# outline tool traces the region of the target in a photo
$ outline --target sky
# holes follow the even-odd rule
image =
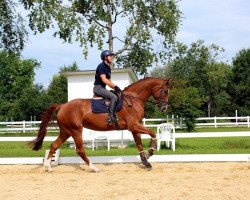
[[[183,17],[176,40],[182,42],[187,45],[200,39],[205,41],[207,45],[215,44],[225,49],[225,52],[221,55],[221,59],[231,65],[232,59],[242,48],[250,48],[250,0],[244,0],[183,0],[178,3],[180,11],[183,13]],[[93,49],[89,49],[89,54],[86,60],[84,59],[81,48],[78,43],[68,44],[59,39],[52,36],[52,31],[50,30],[45,32],[45,33],[34,35],[30,32],[28,42],[22,54],[23,59],[35,59],[41,63],[41,67],[35,71],[35,82],[47,87],[55,74],[59,73],[59,67],[68,66],[76,62],[81,70],[94,70],[100,62],[100,52],[95,46]],[[108,45],[104,47],[108,50]]]

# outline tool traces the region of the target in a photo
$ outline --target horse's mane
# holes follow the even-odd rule
[[[137,86],[138,84],[142,84],[140,83],[148,80],[156,79],[160,79],[159,78],[153,77],[146,77],[142,79],[141,79],[136,82],[135,82],[124,88],[124,91],[128,90],[133,87]]]

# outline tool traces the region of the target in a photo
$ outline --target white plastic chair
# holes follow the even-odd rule
[[[171,124],[165,123],[161,123],[157,128],[157,151],[159,151],[161,147],[161,142],[163,141],[165,142],[167,147],[170,147],[170,142],[171,144],[171,148],[174,152],[175,150],[175,127]]]
[[[98,149],[98,142],[108,141],[107,142],[108,152],[110,149],[110,140],[109,135],[108,137],[109,132],[99,131],[94,131],[94,142],[93,151],[96,146],[96,149]]]

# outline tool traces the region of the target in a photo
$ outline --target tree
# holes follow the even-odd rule
[[[0,97],[5,100],[12,101],[20,97],[24,88],[31,87],[33,84],[35,74],[34,70],[40,66],[40,65],[36,60],[32,59],[21,60],[19,55],[18,54],[5,52],[3,51],[4,52],[0,52]]]
[[[68,0],[70,1],[54,0],[47,1],[41,0],[21,0],[27,10],[30,10],[29,19],[31,29],[36,33],[43,32],[47,29],[56,27],[57,28],[54,34],[65,41],[70,43],[74,40],[79,42],[83,48],[83,53],[87,58],[88,48],[97,43],[99,51],[103,49],[106,40],[109,46],[109,50],[114,52],[118,62],[118,66],[123,65],[127,67],[131,67],[140,74],[146,73],[148,68],[152,63],[164,58],[170,45],[174,43],[181,17],[181,13],[178,8],[176,0],[152,0],[148,1],[140,0],[129,1],[125,0],[120,1],[114,0]],[[153,51],[156,39],[161,39],[162,48]],[[114,44],[122,47],[114,51]],[[119,21],[119,27],[115,28]],[[126,61],[130,61],[128,64]]]
[[[239,107],[237,108],[240,112],[239,113],[243,115],[250,115],[250,50],[249,48],[247,49],[243,49],[238,52],[233,60],[232,75],[232,79],[231,77],[232,83],[231,88],[229,88],[229,89],[232,94],[234,101],[234,103]]]
[[[34,70],[39,67],[39,63],[35,60],[31,59],[21,60],[19,55],[14,53],[4,51],[0,53],[0,118],[5,119],[6,117],[16,119],[23,120],[17,117],[18,113],[17,114],[18,100],[24,95],[24,91],[29,89],[33,87],[34,76],[35,76]]]
[[[171,90],[169,98],[169,107],[167,112],[176,116],[178,116],[184,118],[184,122],[188,131],[190,132],[190,131],[194,130],[195,126],[195,119],[201,116],[203,113],[201,109],[202,104],[202,100],[200,96],[199,91],[196,87],[189,86],[187,81],[179,79],[178,80],[177,78],[172,80],[171,85]]]
[[[24,89],[22,94],[20,98],[16,101],[16,107],[13,109],[14,113],[11,113],[11,116],[15,116],[15,119],[20,120],[30,120],[32,116],[36,118],[36,120],[40,120],[43,112],[47,109],[50,104],[50,100],[46,90],[44,89],[42,85],[36,84],[31,87],[27,88]]]
[[[217,61],[217,57],[222,50],[218,46],[214,45],[206,46],[202,40],[198,40],[197,42],[193,42],[190,47],[184,44],[180,43],[177,44],[173,52],[173,57],[168,64],[163,67],[159,67],[152,70],[152,74],[158,77],[165,78],[171,77],[186,81],[187,86],[196,88],[199,92],[201,98],[207,111],[208,115],[215,114],[213,111],[216,110],[216,105],[215,101],[214,96],[221,92],[225,90],[229,81],[230,73],[230,66],[226,64]]]
[[[209,115],[219,116],[231,114],[234,110],[234,106],[232,106],[232,99],[228,90],[231,73],[231,67],[223,62],[219,62],[217,58],[223,50],[215,45],[206,46],[203,41],[199,40],[196,42],[192,43],[190,47],[183,44],[177,44],[177,45],[173,52],[174,54],[173,59],[168,64],[163,67],[158,67],[151,71],[151,75],[162,78],[172,78],[173,80],[171,84],[168,113],[181,116],[187,119],[185,123],[190,131],[193,127],[195,118],[205,114]]]
[[[76,63],[73,63],[73,64],[69,66],[65,66],[61,68],[60,69],[59,74],[53,76],[53,78],[49,86],[47,91],[50,98],[50,102],[53,103],[65,103],[68,101],[67,94],[67,79],[61,74],[62,72],[73,71],[79,71],[79,68]]]
[[[24,47],[27,37],[28,34],[25,28],[24,21],[20,14],[16,12],[15,8],[17,4],[10,0],[1,0],[0,3],[0,49],[5,50],[16,52],[20,52]]]
[[[175,77],[171,74],[175,74],[172,70],[172,63],[164,67],[158,67],[151,71],[151,76],[167,79],[172,77],[172,80],[170,84],[169,103],[168,109],[165,113],[161,113],[155,110],[152,106],[145,109],[146,116],[155,117],[166,118],[167,115],[174,115],[184,119],[184,122],[188,131],[192,131],[195,127],[195,119],[205,114],[202,110],[202,106],[203,100],[200,95],[199,89],[189,85],[188,80],[182,79],[179,77]]]
[[[224,63],[211,62],[208,66],[208,70],[206,75],[207,77],[207,88],[206,86],[207,92],[207,99],[206,103],[208,108],[208,116],[230,116],[234,111],[233,107],[232,106],[232,99],[227,91],[229,83],[230,83],[231,70],[230,66]]]
[[[174,51],[175,55],[174,58],[169,66],[171,67],[171,75],[176,78],[186,80],[189,87],[193,87],[198,89],[200,96],[204,103],[204,107],[207,111],[208,116],[216,114],[212,111],[218,110],[214,97],[221,92],[226,91],[229,82],[230,72],[231,71],[230,66],[224,63],[218,61],[218,57],[224,50],[216,45],[205,45],[204,41],[198,40],[197,42],[193,42],[190,47],[181,43],[177,45]],[[227,103],[230,104],[230,102]]]
[[[174,74],[173,69],[173,67],[171,63],[169,63],[164,66],[158,66],[151,70],[153,71],[150,72],[150,76],[153,76],[158,77],[163,79],[167,79],[172,78],[174,77],[173,72]]]

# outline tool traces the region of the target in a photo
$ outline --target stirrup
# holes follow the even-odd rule
[[[109,115],[108,117],[108,121],[107,121],[109,125],[112,125],[117,123],[118,121],[116,117],[112,114],[113,115]]]

